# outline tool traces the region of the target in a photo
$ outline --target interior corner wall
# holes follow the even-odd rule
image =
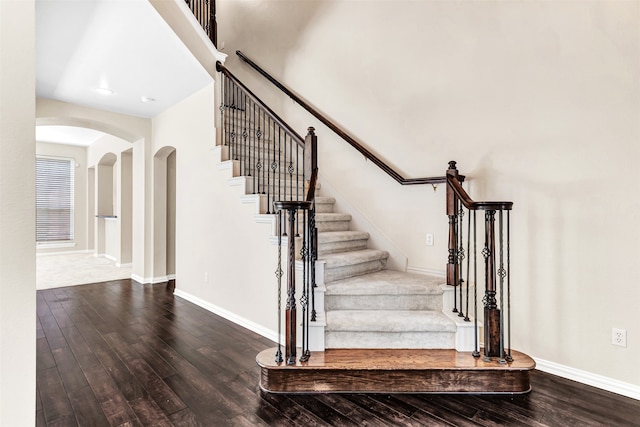
[[[33,0],[18,1],[0,1],[0,426],[35,425],[36,379],[36,322],[35,249],[35,33],[35,6]]]
[[[154,152],[168,146],[175,147],[176,171],[176,215],[175,258],[176,292],[184,292],[210,305],[271,331],[276,331],[276,309],[277,299],[273,272],[276,264],[276,248],[268,241],[272,231],[269,226],[255,223],[255,206],[241,203],[242,188],[228,186],[229,170],[218,170],[219,152],[215,147],[214,105],[214,83],[153,119]]]
[[[44,253],[70,251],[83,251],[88,249],[87,244],[88,227],[87,206],[88,202],[87,189],[88,182],[86,161],[87,157],[87,151],[86,147],[40,142],[36,142],[36,155],[41,155],[74,159],[75,164],[74,177],[74,241],[75,246],[64,248],[38,248],[38,253]]]
[[[511,217],[513,348],[560,365],[640,386],[640,370],[633,368],[640,359],[640,325],[635,316],[640,290],[634,279],[640,275],[637,244],[640,239],[639,179],[634,172],[640,160],[640,3],[635,1],[545,2],[309,1],[303,2],[230,0],[218,4],[219,41],[230,55],[225,65],[298,130],[314,125],[318,136],[320,180],[327,182],[401,248],[414,268],[443,270],[446,259],[446,222],[443,188],[400,186],[237,59],[233,52],[241,50],[407,177],[443,175],[450,160],[457,160],[460,172],[467,176],[471,196],[480,200],[512,200],[515,206]],[[611,327],[627,329],[627,348],[611,345]],[[427,232],[434,233],[436,246],[427,247],[424,242]]]

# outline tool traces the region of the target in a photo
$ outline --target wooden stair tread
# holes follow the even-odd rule
[[[276,393],[320,393],[325,392],[372,393],[497,393],[519,394],[530,391],[529,372],[535,368],[535,360],[523,353],[512,350],[513,362],[504,364],[499,364],[496,358],[488,362],[472,356],[470,352],[459,352],[449,349],[422,350],[370,349],[332,349],[321,352],[312,352],[308,362],[297,361],[294,366],[275,362],[276,347],[258,353],[256,360],[261,369],[261,389]]]

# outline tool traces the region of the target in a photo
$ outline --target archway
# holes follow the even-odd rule
[[[168,146],[158,150],[154,156],[153,166],[154,200],[154,281],[170,280],[175,278],[175,265],[176,249],[175,244],[176,222],[176,151],[174,147]]]

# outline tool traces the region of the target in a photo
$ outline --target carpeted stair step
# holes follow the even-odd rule
[[[318,258],[325,262],[324,271],[324,282],[328,283],[347,278],[360,275],[376,272],[384,269],[389,255],[388,252],[384,251],[369,249],[345,252],[342,253],[328,254]]]
[[[368,232],[356,231],[327,231],[318,233],[318,256],[321,257],[328,254],[346,252],[350,251],[366,249],[369,236]]]
[[[335,198],[331,197],[316,196],[315,201],[316,213],[332,213],[334,208]]]
[[[378,310],[337,310],[327,312],[326,317],[325,344],[327,348],[419,348],[423,349],[454,348],[456,327],[454,322],[440,312],[434,311],[398,310],[389,310],[382,312]]]
[[[347,231],[350,227],[351,215],[342,213],[317,213],[315,219],[318,232],[339,231]]]
[[[431,276],[388,270],[383,270],[378,272],[349,278],[333,282],[326,285],[325,300],[325,310],[419,310],[442,311],[442,297],[443,291],[440,286],[443,282],[442,278]]]

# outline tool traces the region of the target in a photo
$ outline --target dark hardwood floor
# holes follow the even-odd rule
[[[479,426],[640,426],[640,402],[537,371],[531,373],[532,392],[522,396],[386,394],[378,395],[346,394],[276,395],[259,392],[258,385],[259,370],[254,359],[257,354],[274,343],[173,295],[171,285],[142,285],[123,280],[97,284],[38,291],[37,372],[37,426],[228,426],[313,426],[324,425],[347,426]]]

